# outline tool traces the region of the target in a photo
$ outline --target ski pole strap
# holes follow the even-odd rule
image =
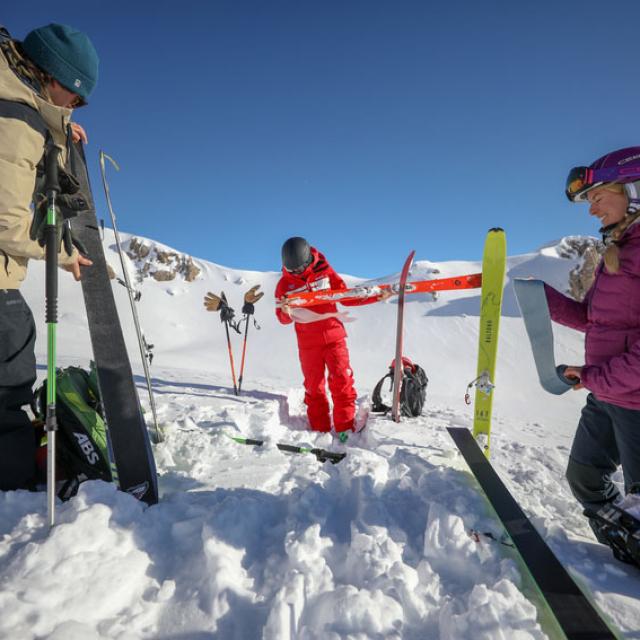
[[[550,393],[557,395],[563,394],[579,381],[571,381],[563,376],[566,365],[556,366],[555,361],[552,324],[544,287],[544,283],[540,280],[528,279],[514,279],[513,284],[515,293],[532,349],[539,380],[543,388]]]
[[[245,332],[252,319],[253,323],[253,326],[258,330],[262,329],[261,328],[261,327],[257,322],[255,317],[250,314],[245,314],[242,318],[238,323],[238,327],[241,327],[244,322],[245,324]]]

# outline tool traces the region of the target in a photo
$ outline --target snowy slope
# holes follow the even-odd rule
[[[447,436],[446,425],[470,426],[473,410],[462,401],[467,383],[475,377],[479,299],[476,291],[407,297],[405,353],[425,368],[430,379],[427,408],[422,418],[395,424],[382,417],[370,418],[368,430],[351,439],[344,462],[319,464],[312,455],[288,455],[274,448],[277,441],[345,450],[330,436],[307,432],[293,329],[276,323],[271,299],[279,274],[238,271],[196,259],[202,273],[195,282],[143,280],[139,311],[148,339],[155,344],[154,390],[167,441],[155,447],[163,499],[149,510],[105,483],[85,483],[78,497],[59,507],[59,525],[47,535],[45,495],[22,492],[0,493],[0,638],[194,638],[330,639],[335,638],[554,638],[554,630],[535,608],[536,597],[508,547],[484,536],[474,539],[468,531],[492,532],[499,539],[503,533]],[[504,480],[557,554],[592,592],[596,601],[630,639],[640,634],[640,573],[614,561],[606,549],[596,544],[562,476],[584,391],[555,398],[540,390],[510,283],[513,277],[533,275],[563,290],[574,261],[561,258],[554,244],[530,254],[510,258],[497,375],[493,461]],[[368,395],[389,364],[394,350],[395,303],[350,309],[349,343],[359,394]],[[239,310],[244,290],[259,283],[267,294],[255,309],[260,331],[251,326],[243,397],[232,395],[224,333],[217,316],[202,310],[203,293],[224,290],[232,306]],[[80,288],[62,273],[59,360],[86,365],[90,352]],[[479,263],[417,261],[411,278],[428,277],[435,268],[444,276],[480,271]],[[557,326],[557,361],[582,364],[582,336]],[[114,285],[136,375],[142,375],[125,289]],[[33,263],[24,291],[38,319],[43,318],[41,265]],[[235,444],[228,435],[266,438],[262,449]],[[107,231],[108,262],[120,273],[112,235]],[[42,327],[37,350],[40,365],[46,362]],[[138,378],[142,402],[147,405],[142,380]],[[241,337],[233,336],[238,360]],[[346,276],[350,285],[364,280]]]

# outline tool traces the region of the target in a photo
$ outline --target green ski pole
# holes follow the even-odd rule
[[[47,437],[47,498],[49,527],[53,527],[55,523],[56,473],[56,433],[57,429],[56,408],[56,344],[58,289],[58,257],[59,247],[57,227],[56,197],[60,189],[58,181],[58,161],[59,149],[50,141],[46,152],[45,167],[47,203],[47,218],[44,230],[46,269],[45,300],[45,310],[48,338],[47,361],[47,400],[45,426]]]

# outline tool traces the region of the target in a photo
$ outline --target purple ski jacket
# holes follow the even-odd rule
[[[640,219],[629,226],[618,243],[619,248],[620,267],[617,273],[608,273],[602,260],[597,268],[594,283],[581,303],[567,297],[545,284],[545,290],[551,316],[554,321],[585,333],[585,365],[582,371],[581,383],[599,400],[630,409],[640,409]]]

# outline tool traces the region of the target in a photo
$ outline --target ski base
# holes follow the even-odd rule
[[[554,554],[502,482],[469,430],[458,427],[448,427],[447,430],[465,459],[469,467],[505,528],[541,594],[568,640],[594,640],[616,639],[615,635]]]

